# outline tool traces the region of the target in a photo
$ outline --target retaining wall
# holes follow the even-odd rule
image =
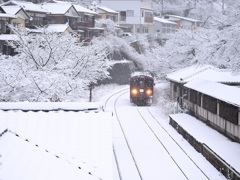
[[[178,131],[178,133],[182,135],[196,150],[197,151],[203,155],[214,167],[224,175],[227,179],[236,180],[240,180],[240,173],[238,172],[226,162],[211,149],[206,144],[198,142],[196,139],[183,128],[173,119],[170,116],[170,121],[169,123],[172,127]]]

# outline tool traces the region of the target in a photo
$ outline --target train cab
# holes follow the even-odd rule
[[[150,73],[146,72],[136,72],[132,74],[130,80],[130,102],[139,105],[150,105],[152,104],[154,85],[154,80]]]

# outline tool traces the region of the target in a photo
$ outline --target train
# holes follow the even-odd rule
[[[130,81],[130,102],[135,104],[139,106],[151,105],[153,100],[154,88],[154,79],[152,75],[148,72],[135,72],[131,74]]]

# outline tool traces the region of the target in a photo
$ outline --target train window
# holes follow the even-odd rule
[[[140,83],[139,84],[141,89],[144,88],[144,81],[140,81]]]
[[[135,86],[137,86],[137,82],[138,81],[135,80],[131,81],[131,86],[137,87]]]
[[[147,81],[147,85],[148,87],[152,87],[153,86],[153,82],[151,81]]]

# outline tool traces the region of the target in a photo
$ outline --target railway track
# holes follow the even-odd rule
[[[130,90],[124,89],[110,96],[105,103],[105,107],[112,107],[112,111],[114,112],[114,122],[115,126],[114,133],[118,134],[122,134],[120,145],[119,142],[120,137],[114,138],[113,149],[117,170],[118,176],[113,179],[125,180],[132,179],[136,180],[163,179],[187,179],[211,179],[191,157],[167,131],[159,122],[150,111],[148,107],[131,106],[127,94]],[[142,139],[146,136],[141,136],[141,129],[143,134],[147,134],[146,139],[142,141],[142,144],[137,144],[138,138]],[[166,168],[171,174],[164,173],[162,167]],[[126,113],[130,113],[131,111],[133,119],[127,117]],[[148,155],[143,152],[147,152],[150,151],[149,160],[146,160]],[[131,179],[129,176],[127,168],[131,171]],[[129,104],[121,106],[122,101]],[[148,150],[145,151],[146,145],[149,146],[153,145],[153,147],[147,147]],[[135,124],[134,129],[130,129],[129,126],[133,126]],[[159,150],[156,152],[151,150],[155,148]],[[124,146],[125,152],[121,153]],[[149,169],[153,170],[148,174]],[[130,135],[135,131],[135,135]],[[155,143],[147,143],[151,141]],[[151,162],[155,160],[155,164]],[[127,163],[125,159],[128,159]],[[126,111],[124,115],[122,114]],[[156,156],[156,158],[151,156]],[[142,157],[146,156],[146,158]]]
[[[173,142],[178,146],[185,155],[193,164],[205,177],[206,179],[210,180],[210,179],[204,172],[197,164],[179,144],[167,131],[159,122],[149,110],[146,106],[145,108],[141,108],[142,109],[146,110],[154,121],[159,125],[158,127],[162,129],[169,137],[172,141]],[[154,130],[148,122],[148,121],[143,115],[141,112],[140,108],[139,109],[137,106],[137,110],[140,115],[148,127],[154,135],[159,142],[164,148],[171,158],[176,165],[181,171],[186,178],[186,179],[190,179],[186,174],[182,168],[180,166],[177,161],[171,154],[171,150],[166,147],[159,136],[156,134]]]

